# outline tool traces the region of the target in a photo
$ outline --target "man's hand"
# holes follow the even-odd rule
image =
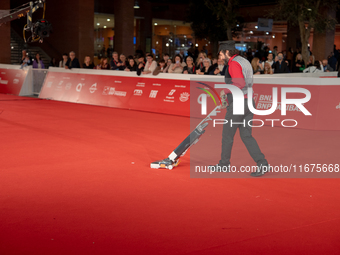
[[[220,71],[217,67],[214,72],[215,76],[216,75],[220,73]]]

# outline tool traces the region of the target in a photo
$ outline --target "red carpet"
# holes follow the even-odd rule
[[[190,179],[189,164],[189,154],[184,157],[179,167],[171,171],[150,169],[149,162],[166,157],[189,132],[189,118],[142,112],[0,95],[0,140],[0,255],[19,254],[49,255],[58,254],[239,254],[340,254],[339,232],[340,226],[340,204],[339,179],[294,179],[272,178],[216,179]],[[264,127],[253,131],[266,157],[276,164],[297,162],[310,163],[339,163],[340,132],[327,132],[290,129],[280,135],[277,128]],[[251,164],[251,158],[242,159],[241,151],[246,153],[244,145],[237,136],[233,153],[233,163],[238,164],[244,160]]]

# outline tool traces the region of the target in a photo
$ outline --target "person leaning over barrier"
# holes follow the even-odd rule
[[[131,55],[130,57],[129,55],[128,59],[128,63],[126,67],[125,71],[130,71],[128,72],[133,71],[137,71],[137,64]]]
[[[145,74],[150,74],[155,70],[157,66],[157,62],[155,61],[154,60],[153,54],[149,53],[149,54],[146,59],[147,59],[147,62],[145,63],[144,70],[143,69],[142,74],[147,75]]]

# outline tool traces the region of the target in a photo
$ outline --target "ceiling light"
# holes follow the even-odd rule
[[[135,9],[139,9],[140,8],[139,5],[138,1],[135,1],[134,7]]]
[[[107,19],[108,23],[110,20],[111,19]]]

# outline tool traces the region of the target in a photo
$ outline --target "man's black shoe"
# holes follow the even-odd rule
[[[265,166],[258,166],[256,171],[251,173],[250,175],[253,177],[259,177],[264,175],[265,173],[270,172],[271,169],[272,168],[267,165],[263,165]]]
[[[210,171],[215,172],[230,172],[230,165],[226,165],[218,163],[219,164],[213,165],[209,165],[208,167]]]

